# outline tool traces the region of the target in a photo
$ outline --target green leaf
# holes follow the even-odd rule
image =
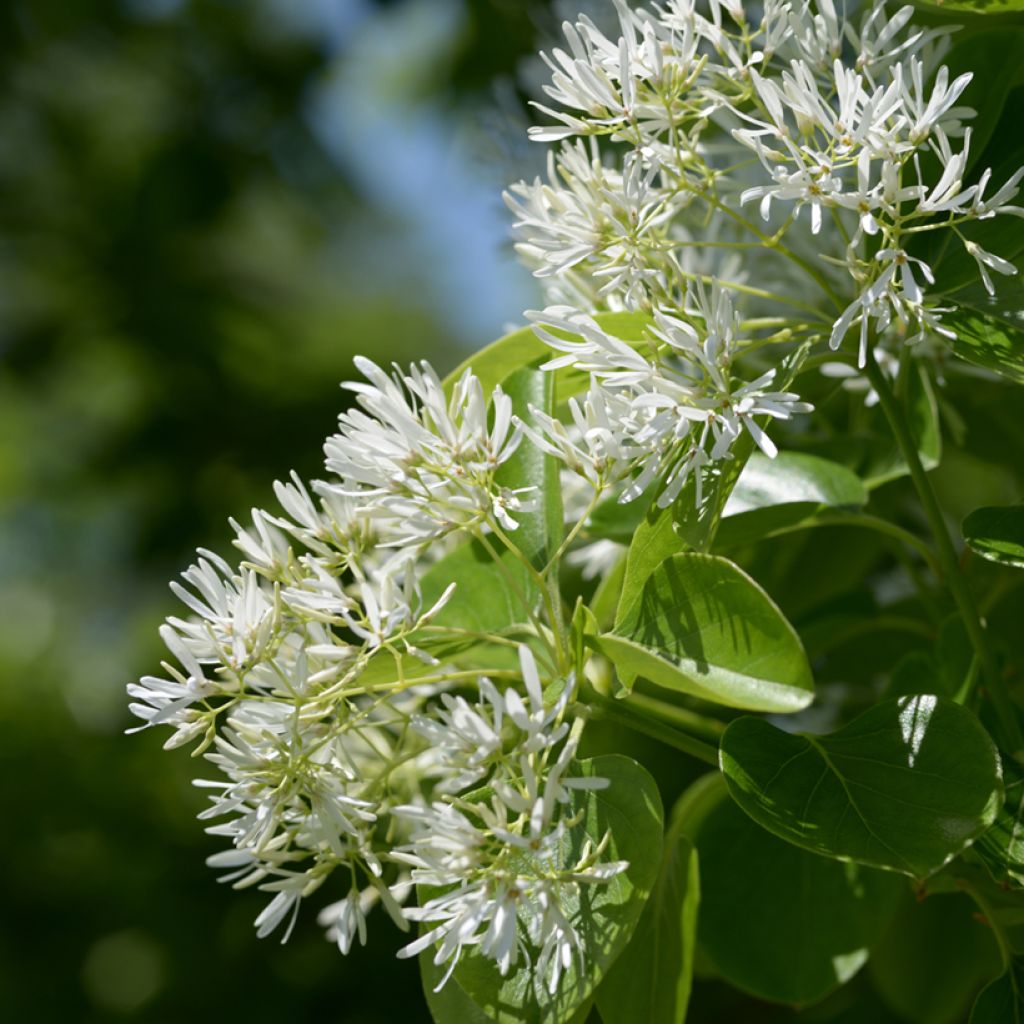
[[[1024,505],[1003,507],[987,507],[976,509],[965,518],[962,525],[963,537],[972,550],[988,560],[1024,569]]]
[[[810,454],[782,452],[772,460],[756,451],[747,462],[724,508],[724,515],[715,539],[716,547],[724,548],[754,541],[775,531],[788,529],[812,519],[823,510],[831,508],[857,508],[865,505],[869,497],[865,486],[851,470],[835,462]]]
[[[736,565],[718,556],[690,553],[671,556],[650,575],[639,596],[612,630],[593,641],[626,677],[642,676],[659,685],[728,706],[752,710],[791,712],[805,707],[813,698],[813,678],[799,637],[766,593]]]
[[[1024,0],[935,0],[934,4],[930,0],[922,6],[939,8],[943,11],[961,11],[981,15],[998,15],[1007,14],[1024,10]],[[993,56],[997,64],[1006,58],[999,55],[997,51]],[[987,65],[979,64],[974,67],[982,67]]]
[[[472,369],[481,382],[485,393],[489,395],[493,388],[522,367],[546,361],[554,355],[551,349],[537,337],[532,327],[526,327],[510,333],[470,356],[444,379],[444,387],[449,391],[466,369]],[[611,334],[627,342],[639,342],[644,340],[647,326],[651,323],[651,317],[645,314],[616,312],[595,314],[594,318],[598,324]],[[556,405],[584,389],[589,381],[589,375],[573,370],[559,370],[556,374]]]
[[[431,626],[445,626],[464,634],[488,634],[502,632],[525,622],[540,605],[541,595],[533,576],[513,553],[504,548],[499,552],[497,561],[481,542],[473,540],[463,544],[433,565],[423,576],[420,585],[424,608],[430,608],[453,582],[456,586],[447,603],[431,620]],[[431,642],[432,630],[416,636],[416,643],[438,654],[439,645]],[[459,642],[456,636],[442,642],[454,650],[463,648],[472,638]],[[491,537],[491,545],[499,543]]]
[[[943,318],[943,324],[956,334],[950,344],[955,354],[966,361],[998,374],[1018,384],[1024,383],[1024,286],[1018,278],[999,280],[995,296],[990,296],[980,284],[955,292],[949,298],[957,303],[956,308]]]
[[[661,509],[652,503],[642,521],[635,531],[632,542],[628,550],[621,591],[615,619],[617,625],[640,599],[645,585],[652,573],[669,557],[685,550],[686,546],[676,530],[674,514],[671,509]]]
[[[934,389],[926,367],[917,360],[908,365],[899,382],[899,396],[911,434],[916,443],[922,464],[927,471],[934,468],[941,462],[942,444],[940,423]],[[866,486],[871,489],[907,474],[909,470],[896,446],[889,427],[878,413],[882,431],[873,448],[867,469],[862,475]]]
[[[473,951],[464,954],[452,976],[489,1018],[501,1024],[561,1024],[570,1020],[587,1001],[615,959],[627,945],[657,877],[662,853],[663,818],[659,794],[654,780],[638,763],[620,755],[605,755],[577,764],[578,775],[605,777],[611,784],[604,790],[574,792],[571,811],[580,819],[568,832],[564,845],[564,865],[575,863],[586,840],[596,845],[607,833],[610,837],[604,856],[605,860],[627,860],[630,868],[607,883],[585,889],[576,904],[566,909],[582,940],[583,952],[562,975],[557,994],[552,997],[523,956],[508,976],[503,979],[494,963]]]
[[[444,977],[446,966],[433,964],[432,950],[428,949],[422,952],[418,958],[424,995],[435,1024],[491,1024],[493,1018],[487,1015],[466,993],[454,978],[450,978],[439,992],[433,991]],[[568,1024],[585,1024],[592,1010],[592,1002],[588,1000],[579,1008]]]
[[[1024,888],[1024,773],[1014,761],[1008,758],[1003,763],[1004,777],[1005,801],[993,825],[976,842],[974,848],[995,881],[1005,887]]]
[[[437,1024],[490,1024],[492,1019],[469,997],[454,978],[450,978],[439,991],[434,991],[442,980],[447,969],[446,964],[435,965],[433,961],[433,950],[429,948],[420,953],[418,959],[424,995],[433,1020]]]
[[[698,929],[701,950],[713,968],[731,984],[761,998],[799,1006],[812,1005],[849,980],[867,961],[869,947],[876,941],[896,906],[902,884],[896,876],[840,863],[805,852],[769,834],[739,810],[719,782],[718,799],[691,827],[700,858],[702,898]],[[711,787],[706,786],[703,801],[706,806]]]
[[[598,990],[596,1000],[603,1024],[634,1024],[638,1021],[649,1021],[661,1024],[683,1024],[691,992],[700,887],[697,851],[683,833],[678,803],[666,841],[662,862],[655,886],[645,906],[632,940],[614,964]]]
[[[927,895],[923,900],[912,894],[906,894],[888,929],[871,951],[869,974],[875,987],[887,1005],[903,1019],[918,1024],[962,1024],[980,985],[1000,971],[999,952],[991,928],[977,919],[975,903],[963,893]]]
[[[543,570],[555,554],[562,542],[564,527],[558,459],[544,452],[527,437],[523,437],[515,453],[497,472],[496,483],[509,489],[536,488],[527,497],[536,502],[536,511],[516,513],[517,530],[507,532],[510,539],[527,557],[537,570]],[[511,399],[514,414],[531,426],[535,420],[530,407],[550,415],[554,406],[554,375],[527,365],[516,370],[502,382],[501,387]]]
[[[734,799],[755,821],[783,839],[813,852],[926,878],[971,844],[994,822],[1003,798],[999,758],[993,742],[972,713],[950,700],[927,694],[884,701],[835,732],[821,737],[786,733],[761,719],[745,716],[728,725],[720,745],[721,765]]]
[[[998,978],[988,984],[978,996],[972,1009],[969,1024],[1024,1024],[1024,961],[1015,957],[1005,972]]]

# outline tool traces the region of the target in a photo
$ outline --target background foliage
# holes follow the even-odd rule
[[[0,882],[0,1003],[13,1020],[319,1020],[358,1022],[429,1020],[415,970],[390,956],[401,937],[377,928],[372,945],[343,960],[306,919],[286,947],[256,940],[250,925],[263,900],[219,891],[202,859],[216,848],[193,822],[200,803],[186,758],[161,756],[155,734],[126,739],[125,682],[154,668],[160,654],[155,625],[174,605],[165,581],[188,562],[195,545],[226,546],[226,517],[266,501],[271,480],[291,470],[314,474],[356,351],[384,360],[428,356],[444,371],[534,302],[531,285],[503,248],[507,224],[496,197],[503,182],[532,171],[537,157],[526,151],[517,83],[529,87],[532,54],[545,32],[585,3],[523,5],[512,0],[252,2],[225,0],[15,0],[0,11],[0,774],[6,813]],[[898,549],[881,536],[822,525],[748,552],[738,531],[734,556],[775,598],[802,635],[818,678],[852,707],[876,694],[930,689],[964,643],[938,607],[916,653],[892,673],[893,650],[905,650],[915,597],[893,591]],[[999,971],[991,939],[960,895],[906,905],[879,943],[870,969],[830,1001],[805,1013],[760,1003],[699,974],[688,1020],[957,1021],[974,991],[935,992],[935,964],[904,963],[905,936],[961,935],[962,949],[935,951],[973,969],[947,974],[976,986]],[[948,446],[936,482],[953,515],[1022,500],[1022,467],[1003,469],[1006,451],[1024,452],[1024,423],[1011,385],[960,379],[916,399],[924,422],[937,413]],[[887,474],[879,420],[861,411],[859,398],[831,387],[815,398],[821,427],[860,417],[861,429],[818,451]],[[1011,573],[976,559],[971,566],[1004,656],[1021,664],[1021,596]],[[615,738],[608,750],[633,742],[658,775],[667,807],[699,772],[652,742]],[[896,520],[916,516],[908,482],[898,477],[872,493],[870,510]],[[722,811],[714,823],[729,850],[738,825]],[[859,629],[866,610],[875,613],[869,647]],[[796,854],[771,840],[764,859]],[[587,733],[599,753],[602,727]]]

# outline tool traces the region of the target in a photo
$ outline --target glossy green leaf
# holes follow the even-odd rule
[[[949,699],[920,695],[882,702],[834,733],[818,736],[786,733],[760,718],[743,717],[728,725],[720,745],[721,765],[734,799],[754,820],[783,839],[819,854],[897,871],[922,879],[932,874],[968,846],[993,823],[1003,800],[999,758],[994,744],[974,715]]]
[[[482,383],[485,393],[489,394],[493,388],[522,367],[541,363],[553,356],[552,350],[538,338],[532,327],[525,327],[508,334],[470,356],[445,378],[445,389],[450,389],[466,369],[471,368]],[[639,342],[643,339],[651,318],[644,313],[597,313],[594,319],[611,334],[627,342]],[[588,375],[572,370],[557,371],[556,398],[558,403],[587,387]]]
[[[698,932],[702,954],[727,982],[761,998],[799,1006],[812,1005],[849,980],[866,963],[869,947],[877,940],[895,908],[904,884],[896,876],[816,856],[774,837],[742,813],[719,784],[717,802],[707,807],[715,788],[704,784],[703,811],[691,832],[700,856],[702,896]]]
[[[864,484],[851,470],[835,462],[809,454],[784,452],[772,459],[756,451],[746,463],[726,504],[715,540],[716,547],[724,548],[754,541],[775,531],[788,529],[814,518],[819,512],[831,508],[859,508],[867,502],[868,494]]]
[[[1005,507],[988,507],[976,509],[965,518],[962,527],[963,537],[972,550],[986,559],[1019,568],[1024,568],[1024,504]]]
[[[767,594],[736,565],[718,556],[689,553],[670,556],[649,576],[640,593],[612,630],[593,641],[614,663],[621,677],[644,677],[661,686],[728,706],[752,710],[791,712],[806,706],[813,698],[813,679],[800,639]]]
[[[1024,773],[1012,759],[1003,759],[1005,801],[993,825],[976,842],[974,848],[996,882],[1007,887],[1024,888]]]
[[[987,985],[978,996],[972,1009],[969,1024],[1024,1024],[1024,961],[1020,958],[1015,957],[1005,972],[999,977]]]
[[[454,978],[450,978],[439,991],[434,991],[445,976],[446,965],[435,965],[429,949],[418,956],[421,978],[425,999],[435,1024],[491,1024],[493,1018],[486,1014],[466,993]],[[585,1024],[591,1012],[592,1004],[588,999],[575,1013],[567,1024]]]
[[[534,488],[526,497],[535,502],[535,510],[515,514],[517,529],[505,532],[509,538],[539,570],[543,570],[556,553],[562,541],[564,528],[559,465],[554,456],[545,453],[525,435],[514,454],[497,472],[497,483],[512,490]],[[500,386],[511,399],[514,414],[529,425],[534,422],[533,408],[550,415],[554,407],[554,378],[551,374],[529,366],[515,370]]]
[[[903,1019],[918,1024],[960,1024],[966,1019],[971,1003],[982,984],[1001,972],[999,952],[990,927],[978,920],[976,904],[962,893],[953,892],[948,894],[930,894],[923,898],[906,892],[894,918],[872,951],[868,972],[875,987],[887,1005]]]
[[[614,964],[598,990],[596,1000],[603,1024],[634,1024],[638,1021],[649,1021],[661,1024],[683,1024],[691,992],[700,888],[697,851],[684,835],[677,806],[665,843],[663,859],[656,883],[629,944]]]
[[[962,359],[998,374],[1018,384],[1024,383],[1024,307],[1006,304],[1005,293],[1002,289],[996,297],[977,298],[971,305],[963,305],[944,318],[944,324],[957,335],[951,342],[952,349]]]
[[[563,846],[564,864],[575,864],[586,841],[596,845],[608,834],[609,840],[604,856],[608,860],[628,860],[630,868],[606,884],[585,889],[574,906],[565,907],[583,942],[582,956],[563,973],[556,996],[550,995],[542,979],[535,976],[531,963],[536,961],[536,950],[529,963],[524,956],[504,979],[493,962],[472,951],[464,954],[452,975],[466,993],[497,1024],[561,1024],[571,1020],[590,997],[614,960],[629,942],[657,876],[662,854],[663,818],[657,786],[647,772],[633,760],[619,755],[606,755],[577,764],[579,775],[605,777],[611,784],[604,790],[575,792],[572,798],[572,809],[580,818],[575,826],[569,829]]]

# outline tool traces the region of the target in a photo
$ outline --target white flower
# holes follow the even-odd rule
[[[369,360],[358,356],[355,363],[370,383],[350,383],[345,386],[356,393],[359,408],[343,412],[339,418],[341,431],[325,443],[326,466],[341,477],[340,493],[359,497],[367,514],[388,516],[400,523],[405,541],[422,542],[482,521],[491,513],[511,529],[515,526],[508,512],[522,508],[522,502],[494,485],[494,472],[516,450],[520,435],[512,429],[511,400],[496,387],[492,399],[494,422],[488,425],[488,409],[479,380],[467,369],[447,398],[435,372],[426,362],[390,376]]]
[[[986,251],[973,241],[964,240],[965,249],[976,261],[985,288],[990,295],[995,295],[995,288],[987,268],[991,268],[1001,275],[1010,276],[1018,274],[1018,268],[1012,263]]]
[[[509,808],[506,795],[494,794],[490,803],[467,806],[465,812],[445,803],[397,808],[396,813],[417,825],[411,843],[398,854],[412,866],[412,877],[417,883],[447,890],[419,907],[403,911],[408,920],[430,926],[423,934],[400,951],[399,957],[411,957],[435,945],[434,964],[449,964],[438,988],[445,984],[466,948],[475,948],[496,962],[503,976],[515,965],[527,939],[541,952],[538,961],[550,992],[555,992],[561,972],[572,963],[565,955],[582,952],[582,945],[572,920],[580,886],[606,883],[629,866],[624,862],[600,862],[605,844],[585,844],[578,859],[566,858],[566,821],[558,819],[559,800],[577,783],[593,789],[605,780],[561,778],[573,751],[553,765],[528,813]],[[541,784],[535,777],[530,787],[536,795]]]
[[[518,653],[526,699],[513,687],[501,694],[489,679],[481,678],[478,689],[478,700],[472,704],[462,697],[442,693],[439,706],[412,718],[412,727],[427,740],[442,781],[438,788],[442,792],[459,792],[479,782],[498,764],[510,761],[518,769],[519,759],[524,755],[540,753],[559,744],[569,733],[569,725],[561,720],[574,690],[574,681],[571,676],[565,683],[560,694],[550,705],[546,705],[535,657],[527,646],[520,645]]]

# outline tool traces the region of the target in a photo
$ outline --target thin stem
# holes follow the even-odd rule
[[[497,523],[491,522],[490,525],[494,534],[502,543],[523,565],[538,585],[544,602],[555,641],[552,651],[555,661],[561,672],[568,672],[570,667],[570,648],[563,611],[559,582],[554,572],[539,572],[525,555],[505,534]],[[540,632],[540,626],[531,613],[531,617]],[[495,559],[501,564],[496,554]]]
[[[628,708],[636,708],[670,725],[677,725],[684,730],[688,730],[712,742],[717,742],[725,728],[725,723],[720,721],[634,691],[622,700]]]
[[[556,551],[551,557],[542,571],[542,575],[547,576],[569,548],[584,526],[597,505],[603,493],[603,489],[594,488],[594,492],[583,514],[568,533]]]
[[[1017,714],[990,647],[974,596],[960,567],[956,552],[933,488],[920,459],[917,448],[901,408],[884,373],[875,359],[873,351],[869,350],[865,368],[865,373],[879,397],[880,402],[908,468],[933,535],[942,576],[952,595],[962,618],[998,716],[1002,734],[1001,739],[1009,753],[1017,754],[1024,745]]]
[[[717,768],[719,764],[718,751],[715,746],[693,737],[648,715],[632,711],[620,701],[603,696],[591,686],[586,686],[582,695],[588,713],[592,718],[603,719],[648,736]]]
[[[684,280],[698,281],[707,285],[712,285],[716,284],[740,293],[780,303],[810,314],[817,321],[831,325],[831,321],[817,307],[796,299],[733,281],[723,280],[714,275],[702,274],[685,271],[677,267],[674,272]]]
[[[522,605],[539,636],[543,637],[545,633],[542,624],[533,610],[533,605],[528,599],[519,585],[501,559],[500,554],[490,542],[487,536],[482,530],[477,530],[476,538],[491,556],[495,564]],[[520,552],[509,544],[506,539],[505,544],[522,557]],[[558,661],[557,651],[552,651]]]
[[[782,244],[778,235],[771,236],[762,231],[748,219],[715,197],[704,192],[703,197],[718,210],[724,213],[753,234],[769,249],[776,251],[799,267],[812,278],[840,310],[844,303],[823,274],[809,262]]]

